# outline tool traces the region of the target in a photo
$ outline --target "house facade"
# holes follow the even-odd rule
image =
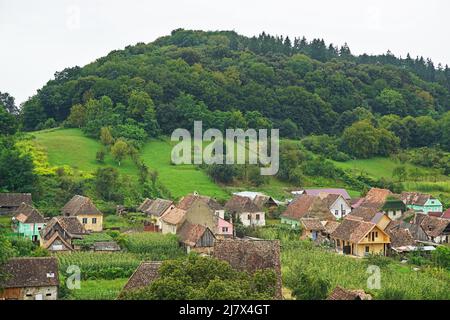
[[[430,194],[426,194],[414,192],[403,192],[401,196],[402,201],[406,204],[407,208],[411,209],[417,212],[422,212],[425,214],[432,212],[443,212],[443,206],[441,202]]]
[[[12,219],[13,227],[14,232],[18,234],[35,242],[40,241],[40,231],[46,226],[46,222],[42,214],[36,209],[30,205],[23,202],[20,207],[15,211],[15,215]]]
[[[386,255],[390,243],[390,239],[389,235],[373,222],[367,222],[357,218],[348,216],[341,223],[331,235],[335,245],[336,251],[340,253],[362,257],[372,254]]]
[[[225,204],[225,210],[237,219],[239,219],[244,226],[265,226],[265,213],[263,209],[259,207],[249,198],[236,195],[232,195],[234,196]]]
[[[329,194],[321,193],[323,194],[319,194],[319,197],[323,199],[326,203],[330,211],[335,217],[336,219],[340,219],[344,217],[351,212],[352,209],[350,204],[342,195],[338,194]]]
[[[233,236],[234,235],[233,224],[230,222],[220,217],[219,216],[217,229],[216,234],[216,235],[221,238],[229,238]]]
[[[196,224],[192,224],[187,221],[185,221],[177,233],[180,239],[182,246],[186,249],[187,253],[194,251],[200,253],[211,253],[216,238],[213,232],[207,227],[202,225]]]
[[[61,216],[52,218],[41,232],[40,245],[44,248],[50,251],[56,252],[65,251],[70,251],[74,250],[74,245],[73,247],[72,241],[76,239],[82,239],[86,232],[83,225],[79,221],[76,217],[63,217]]]
[[[164,234],[176,234],[179,229],[185,221],[186,219],[186,211],[177,207],[175,207],[169,211],[164,214],[160,219],[161,231]]]
[[[56,257],[45,257],[41,258],[17,258],[7,261],[2,267],[2,272],[6,273],[8,276],[4,282],[0,284],[0,287],[4,288],[0,293],[0,300],[57,300],[59,283],[58,274],[58,263]]]
[[[87,231],[98,232],[103,231],[103,215],[96,207],[93,203],[91,199],[83,196],[75,195],[62,209],[62,216],[75,216],[82,223],[84,227]]]
[[[313,196],[305,194],[300,195],[291,202],[284,213],[281,216],[281,223],[288,224],[295,228],[300,226],[300,218],[316,218],[322,221],[335,221],[336,219],[334,215],[330,211],[328,207],[326,202],[318,196]]]
[[[150,199],[146,198],[143,202],[137,209],[137,211],[142,212],[148,215],[152,220],[156,226],[161,227],[161,223],[160,220],[163,215],[175,207],[173,201],[158,198],[156,199]]]
[[[325,229],[323,224],[321,223],[319,219],[313,218],[301,218],[300,221],[302,233],[300,237],[300,239],[310,239],[314,241],[316,241],[320,239],[322,233]]]

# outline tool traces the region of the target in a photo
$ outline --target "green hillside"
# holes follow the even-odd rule
[[[75,169],[88,173],[92,173],[100,167],[110,166],[118,169],[120,173],[136,177],[139,171],[130,159],[126,159],[120,166],[108,154],[105,158],[105,164],[98,163],[95,158],[97,152],[102,147],[99,141],[87,137],[78,129],[56,129],[54,130],[46,130],[33,133],[36,143],[43,148],[47,153],[50,165],[55,166],[62,166],[67,165]],[[145,163],[152,169],[158,171],[160,181],[171,193],[174,197],[178,198],[188,193],[195,191],[211,196],[222,198],[226,197],[227,193],[222,188],[217,185],[202,171],[191,165],[174,166],[170,164],[171,142],[167,140],[152,140],[144,145],[141,156]]]

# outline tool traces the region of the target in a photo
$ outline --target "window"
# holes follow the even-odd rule
[[[82,222],[83,224],[87,224],[88,220],[87,218],[82,218]]]
[[[338,216],[339,216],[339,210],[335,210],[335,215]]]
[[[252,215],[248,214],[247,219],[250,220],[251,220],[251,216]]]
[[[338,238],[336,241],[336,245],[339,249],[340,245],[340,241]]]
[[[49,297],[53,294],[50,293],[46,293],[46,296]]]
[[[369,246],[365,246],[365,253],[369,253],[370,249],[370,247]]]
[[[378,238],[378,232],[375,232],[375,238]]]
[[[222,227],[222,232],[225,232],[223,233],[228,232],[228,227]]]
[[[375,232],[372,232],[372,241],[375,241]]]
[[[92,218],[92,224],[96,224],[97,222],[97,218]]]
[[[256,220],[258,220],[259,222],[260,218],[260,214],[256,214]]]
[[[343,216],[346,215],[346,210],[342,210],[342,214]]]

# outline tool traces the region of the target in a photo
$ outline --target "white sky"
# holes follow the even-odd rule
[[[250,36],[265,32],[272,34],[295,36],[305,36],[309,40],[315,37],[340,45],[347,41],[353,53],[381,54],[390,49],[394,54],[404,56],[409,51],[413,57],[417,55],[431,58],[435,63],[450,64],[450,0],[308,0],[188,0],[145,1],[141,0],[42,0],[36,1],[14,0],[0,0],[0,91],[12,93],[18,105],[32,95],[50,79],[56,71],[77,65],[82,66],[110,52],[138,42],[150,42],[177,28],[211,30],[234,30],[241,34]]]

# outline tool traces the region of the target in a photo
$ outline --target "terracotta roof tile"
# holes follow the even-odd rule
[[[62,209],[63,215],[70,216],[76,216],[81,214],[86,215],[95,215],[102,214],[95,206],[90,198],[78,195],[76,195],[69,200]]]
[[[176,207],[172,209],[164,214],[161,218],[163,221],[169,224],[176,225],[180,224],[184,219],[186,215],[186,210],[181,209],[181,208]]]
[[[2,269],[8,276],[4,283],[2,285],[6,288],[40,287],[47,286],[59,286],[58,273],[58,263],[56,257],[44,257],[42,258],[15,258],[8,261],[3,265]]]

